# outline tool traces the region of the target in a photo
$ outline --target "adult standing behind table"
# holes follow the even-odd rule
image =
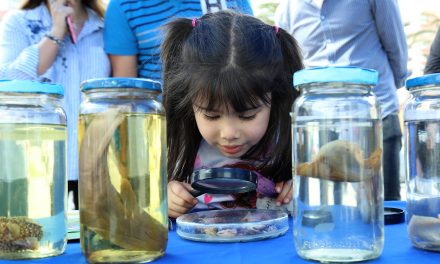
[[[425,74],[436,73],[440,73],[440,26],[436,34],[435,38],[431,46],[430,53],[424,71]]]
[[[402,87],[408,74],[407,67],[408,54],[407,45],[399,10],[397,0],[282,0],[276,11],[275,19],[279,26],[290,32],[297,40],[302,50],[306,67],[337,65],[342,66],[348,65],[374,69],[379,72],[379,83],[373,90],[380,103],[383,123],[383,159],[385,200],[400,200],[399,154],[402,135],[397,114],[399,107],[396,89]]]
[[[248,0],[195,0],[191,1],[175,0],[141,0],[137,1],[127,0],[111,0],[108,6],[105,17],[104,37],[105,41],[105,51],[109,54],[112,66],[112,75],[116,77],[142,77],[161,81],[160,45],[163,37],[160,27],[174,18],[178,17],[189,18],[199,17],[206,13],[216,12],[220,10],[229,9],[248,14],[252,14],[252,10]]]
[[[26,0],[22,5],[20,9],[12,11],[3,19],[0,29],[0,79],[23,79],[62,84],[65,89],[64,93],[63,106],[67,116],[68,139],[67,148],[67,173],[69,181],[69,190],[74,190],[74,201],[77,208],[78,205],[77,185],[78,177],[78,150],[77,146],[78,138],[77,124],[78,120],[78,112],[81,99],[79,84],[84,80],[101,77],[108,77],[110,73],[110,65],[109,60],[103,49],[103,20],[104,6],[100,0]],[[72,43],[67,32],[66,21],[67,15],[72,18],[77,36],[77,43]]]

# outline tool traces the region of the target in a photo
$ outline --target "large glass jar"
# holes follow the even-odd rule
[[[431,74],[407,80],[406,86],[409,91],[411,96],[405,107],[404,113],[405,131],[405,150],[407,181],[407,211],[408,233],[413,245],[419,248],[429,250],[440,251],[440,74]]]
[[[67,224],[66,211],[67,200],[66,167],[66,117],[61,105],[61,100],[63,96],[63,88],[57,85],[21,80],[12,80],[8,81],[0,81],[0,259],[17,259],[38,258],[62,254],[66,245]]]
[[[131,263],[151,261],[163,255],[166,248],[168,236],[168,223],[166,193],[166,129],[164,108],[157,98],[161,90],[160,83],[145,79],[125,78],[105,78],[85,81],[81,86],[84,100],[80,107],[79,124],[79,173],[80,237],[82,250],[89,263]]]
[[[377,71],[352,67],[328,67],[302,70],[294,74],[294,85],[301,93],[292,108],[292,136],[294,196],[293,232],[295,245],[298,255],[303,258],[325,262],[344,262],[361,261],[378,257],[382,253],[384,234],[382,152],[382,132],[379,106],[372,92],[378,78]]]

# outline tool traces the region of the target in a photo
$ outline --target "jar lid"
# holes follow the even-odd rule
[[[429,85],[440,84],[440,73],[435,73],[433,74],[429,74],[413,78],[407,80],[406,83],[406,87],[409,91],[412,88],[420,86]]]
[[[399,208],[388,207],[384,207],[384,221],[386,225],[391,224],[396,224],[403,223],[405,220],[405,211]]]
[[[140,78],[102,78],[98,79],[92,79],[84,81],[81,85],[81,90],[84,91],[92,89],[101,89],[122,88],[132,88],[147,89],[157,91],[161,91],[161,83],[150,79]]]
[[[320,67],[305,69],[295,72],[293,78],[294,83],[294,87],[304,84],[313,83],[343,82],[348,83],[367,84],[372,85],[376,85],[378,81],[378,72],[375,70],[362,68],[351,66],[333,66],[331,67]]]
[[[64,96],[64,91],[62,86],[58,84],[43,83],[35,81],[27,80],[0,80],[0,92],[24,93],[31,93],[50,94],[54,94]]]

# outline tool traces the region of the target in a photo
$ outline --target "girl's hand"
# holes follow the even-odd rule
[[[74,10],[72,7],[65,5],[67,4],[67,0],[49,0],[48,5],[52,19],[52,28],[50,32],[51,35],[60,39],[63,39],[65,34],[67,30],[66,21],[66,17],[73,14]]]
[[[292,180],[291,180],[284,182],[280,182],[276,183],[275,188],[278,195],[276,199],[276,205],[279,206],[284,203],[285,204],[287,204],[292,200],[293,196],[293,187]]]
[[[187,183],[176,181],[170,181],[167,185],[168,213],[169,217],[176,218],[192,209],[197,203],[197,199],[188,191],[192,190],[191,185]]]

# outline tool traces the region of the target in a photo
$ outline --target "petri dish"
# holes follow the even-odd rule
[[[177,233],[181,238],[194,241],[207,242],[246,242],[274,238],[285,234],[289,228],[288,219],[288,215],[284,212],[276,210],[256,209],[228,209],[224,210],[214,210],[202,211],[186,214],[181,216],[176,219],[177,229]]]

